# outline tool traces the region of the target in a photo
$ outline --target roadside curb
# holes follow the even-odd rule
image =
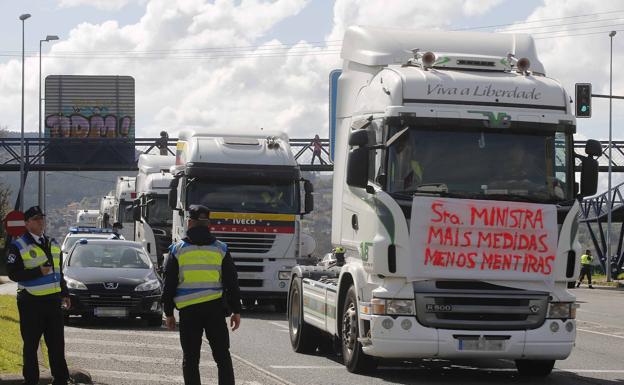
[[[81,384],[92,385],[92,380],[91,375],[87,372],[81,369],[74,369],[70,368],[69,371],[70,375],[70,379],[73,380],[72,384]],[[12,375],[0,375],[0,385],[19,385],[23,384],[23,379],[22,375],[10,374]],[[38,385],[46,385],[50,384],[53,380],[52,376],[48,370],[42,370],[40,376],[39,380]]]

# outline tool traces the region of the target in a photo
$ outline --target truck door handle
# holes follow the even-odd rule
[[[359,229],[358,218],[356,214],[353,214],[351,218],[352,229],[357,230]]]

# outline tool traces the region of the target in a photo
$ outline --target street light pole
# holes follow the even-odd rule
[[[60,39],[55,35],[47,35],[45,39],[39,40],[39,97],[38,101],[39,105],[38,123],[38,137],[41,144],[42,137],[42,99],[41,95],[42,85],[42,43]],[[44,213],[45,211],[45,172],[39,171],[38,174],[38,204]],[[39,145],[39,152],[41,152],[41,148]],[[43,162],[42,158],[39,162]]]
[[[23,212],[24,206],[25,173],[24,146],[24,60],[25,20],[32,16],[29,14],[23,14],[18,17],[22,22],[22,63],[21,86],[21,125],[20,148],[20,187],[19,210]]]
[[[612,73],[613,75],[612,66],[613,37],[616,35],[616,31],[612,31],[609,33],[610,41],[610,80],[609,103],[609,127],[608,150],[608,156],[609,160],[608,165],[608,211],[607,215],[608,219],[607,230],[607,257],[606,261],[607,271],[607,282],[612,282],[611,259],[611,236],[612,214],[612,194],[611,190],[612,184]]]

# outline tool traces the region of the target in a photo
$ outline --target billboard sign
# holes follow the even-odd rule
[[[45,137],[50,139],[50,147],[45,156],[45,164],[65,164],[70,163],[119,165],[135,163],[134,144],[135,120],[135,91],[134,78],[127,76],[50,75],[45,79],[45,113],[44,117]]]

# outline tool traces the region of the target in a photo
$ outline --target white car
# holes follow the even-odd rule
[[[92,228],[72,227],[69,231],[64,240],[61,246],[61,250],[63,255],[67,255],[69,251],[76,242],[81,239],[109,239],[112,233],[111,229]]]

